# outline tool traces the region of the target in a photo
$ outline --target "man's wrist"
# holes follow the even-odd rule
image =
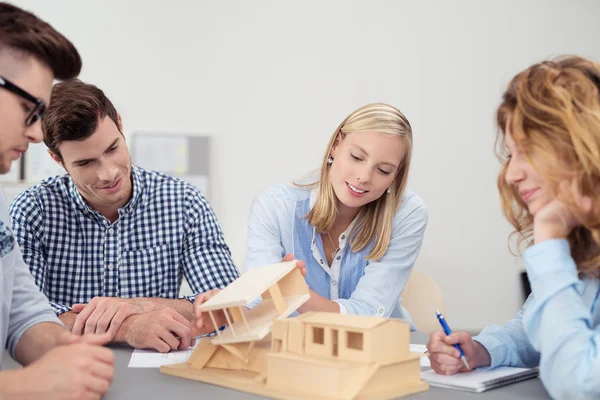
[[[135,314],[126,318],[121,325],[115,336],[114,340],[115,342],[126,343],[131,345],[131,333],[133,332],[137,319],[140,314]]]

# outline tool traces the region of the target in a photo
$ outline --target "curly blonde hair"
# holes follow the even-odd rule
[[[538,173],[547,181],[554,196],[569,206],[569,210],[584,223],[569,234],[571,252],[581,275],[598,277],[600,272],[600,155],[600,64],[577,56],[563,56],[554,60],[537,63],[515,76],[503,96],[503,100],[497,111],[497,121],[499,129],[497,140],[498,155],[503,163],[497,182],[502,202],[503,213],[516,230],[510,236],[517,236],[517,249],[532,245],[533,219],[515,186],[506,182],[505,177],[509,162],[505,141],[506,130],[509,130],[517,146]],[[583,215],[572,193],[560,189],[561,182],[573,182],[582,195],[591,197],[594,202],[593,212],[589,215]]]

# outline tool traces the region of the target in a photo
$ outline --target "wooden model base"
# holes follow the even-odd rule
[[[227,370],[212,368],[195,369],[188,362],[176,364],[166,365],[160,368],[161,373],[198,381],[236,390],[278,399],[293,400],[311,398],[317,400],[333,400],[344,399],[344,396],[315,396],[304,393],[268,387],[264,377],[260,377],[259,373],[241,370]],[[430,387],[427,383],[420,381],[409,384],[400,384],[402,377],[398,376],[397,380],[400,386],[394,387],[387,385],[381,385],[381,390],[367,386],[368,394],[355,396],[356,399],[392,399],[426,391]]]
[[[349,400],[354,399],[390,399],[428,390],[428,384],[420,380],[420,354],[409,352],[410,326],[400,320],[330,313],[307,312],[295,318],[286,318],[310,298],[309,289],[295,261],[291,261],[252,269],[200,306],[200,311],[208,313],[215,328],[218,326],[213,313],[222,311],[227,321],[227,328],[212,339],[203,338],[185,363],[161,366],[160,373],[195,380],[249,393],[281,399]],[[260,295],[263,300],[257,305],[249,307]]]

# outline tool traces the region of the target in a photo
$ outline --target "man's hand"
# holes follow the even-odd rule
[[[163,309],[142,314],[137,314],[128,318],[125,324],[126,328],[125,339],[128,344],[135,348],[151,348],[163,353],[166,353],[172,350],[180,350],[189,348],[193,344],[191,332],[192,325],[190,321],[174,310],[169,308]]]
[[[78,313],[72,331],[74,334],[103,333],[108,331],[113,339],[124,321],[130,316],[143,313],[143,308],[128,299],[124,299],[111,297],[96,297],[86,304],[74,304],[72,308],[73,312]]]
[[[222,326],[226,324],[226,319],[223,311],[219,310],[213,313],[217,326],[214,325],[208,313],[200,311],[200,306],[221,291],[220,289],[214,289],[197,295],[194,301],[194,317],[195,315],[193,330],[193,336],[200,336],[217,330]]]
[[[85,343],[83,338],[78,338],[73,335],[67,340],[80,342],[72,344],[54,347],[42,356],[39,360],[24,368],[18,375],[23,381],[18,384],[15,398],[74,399],[100,399],[108,390],[114,376],[114,356],[111,350],[96,345]],[[92,341],[103,341],[99,336],[86,339]]]

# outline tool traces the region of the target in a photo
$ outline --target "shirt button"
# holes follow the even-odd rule
[[[323,260],[321,258],[320,263],[323,264]]]
[[[107,232],[109,234],[107,235],[112,235],[113,231],[112,227],[111,229],[110,227]]]
[[[384,313],[384,309],[382,308],[381,308],[377,310],[378,314],[383,314]]]
[[[106,267],[110,270],[113,270],[114,266],[113,268],[113,264],[110,264]]]
[[[341,258],[341,256],[337,256],[337,258],[335,259],[340,260]]]
[[[337,281],[335,280],[333,280],[332,283],[333,286],[336,286],[337,285]]]
[[[345,239],[345,235],[342,235],[341,238],[342,240]]]

